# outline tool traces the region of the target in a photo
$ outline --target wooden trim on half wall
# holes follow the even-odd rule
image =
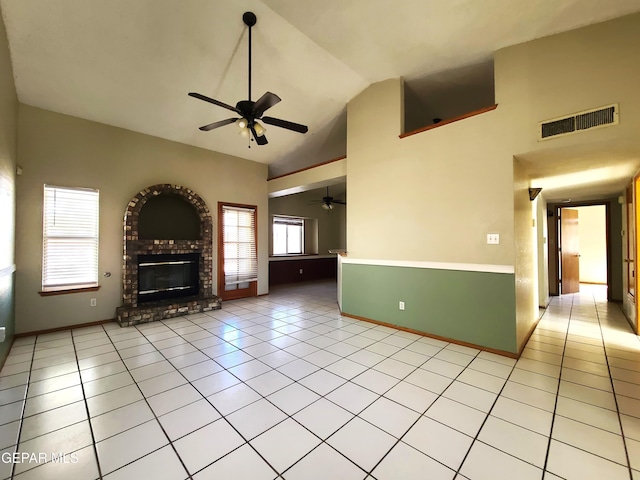
[[[316,164],[287,173],[268,178],[267,181],[268,181],[284,177],[305,171],[318,167],[322,166],[338,161],[346,159],[346,156],[342,156],[327,161]]]
[[[465,119],[497,109],[498,104],[490,106],[486,107],[470,112],[464,114],[459,116],[441,121],[435,124],[430,125],[408,132],[399,135],[399,138],[403,138],[430,130]]]

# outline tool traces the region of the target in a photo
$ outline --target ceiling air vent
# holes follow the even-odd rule
[[[544,140],[558,136],[571,134],[590,129],[618,124],[619,108],[618,104],[611,105],[581,112],[572,115],[541,122],[539,125],[539,140]]]

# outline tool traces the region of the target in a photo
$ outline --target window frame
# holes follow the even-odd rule
[[[286,215],[277,215],[272,215],[271,228],[271,238],[272,242],[271,249],[272,256],[296,256],[305,255],[305,228],[306,218],[302,217]],[[277,223],[286,225],[285,244],[286,253],[275,253],[275,226]],[[289,252],[289,226],[293,226],[300,227],[300,252]]]
[[[43,184],[42,213],[42,242],[41,289],[38,293],[42,296],[46,296],[93,291],[97,291],[100,287],[99,282],[99,261],[100,231],[99,227],[100,217],[100,194],[99,189]],[[91,228],[95,230],[89,235],[84,236],[65,234],[48,234],[48,216],[52,212],[56,216],[55,205],[49,206],[50,195],[53,194],[55,203],[55,196],[58,191],[79,192],[94,194],[86,199],[86,208],[95,209],[95,216],[92,220]],[[55,239],[60,240],[82,239],[90,242],[88,243],[92,258],[92,265],[89,272],[92,277],[90,281],[81,281],[65,283],[55,283],[46,280],[55,272],[55,268],[50,267],[52,259],[48,257],[50,241]],[[70,228],[79,228],[77,224]]]

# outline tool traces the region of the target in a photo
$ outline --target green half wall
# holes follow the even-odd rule
[[[342,309],[344,313],[403,327],[430,334],[505,352],[517,353],[515,306],[515,276],[511,273],[497,273],[389,266],[385,266],[344,263],[342,267]],[[399,310],[399,301],[405,302],[405,311]]]
[[[14,308],[14,295],[15,277],[16,273],[11,269],[0,270],[0,327],[5,327],[5,341],[0,344],[0,367],[4,362],[12,344],[14,332],[14,319],[15,315]]]

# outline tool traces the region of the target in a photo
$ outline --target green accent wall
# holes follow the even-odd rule
[[[355,264],[342,264],[342,309],[344,313],[354,315],[472,344],[517,354],[515,303],[515,275],[511,274]],[[399,301],[405,301],[405,311],[399,310]]]
[[[0,272],[0,326],[6,327],[6,340],[0,344],[0,365],[4,362],[11,346],[14,333],[14,296],[15,272],[5,273]]]
[[[12,344],[15,327],[15,282],[16,278],[15,267],[15,214],[16,204],[15,199],[16,183],[15,178],[17,151],[17,124],[18,104],[5,28],[1,11],[0,13],[0,220],[0,326],[5,327],[6,337],[5,341],[0,344],[0,366],[2,366]]]

